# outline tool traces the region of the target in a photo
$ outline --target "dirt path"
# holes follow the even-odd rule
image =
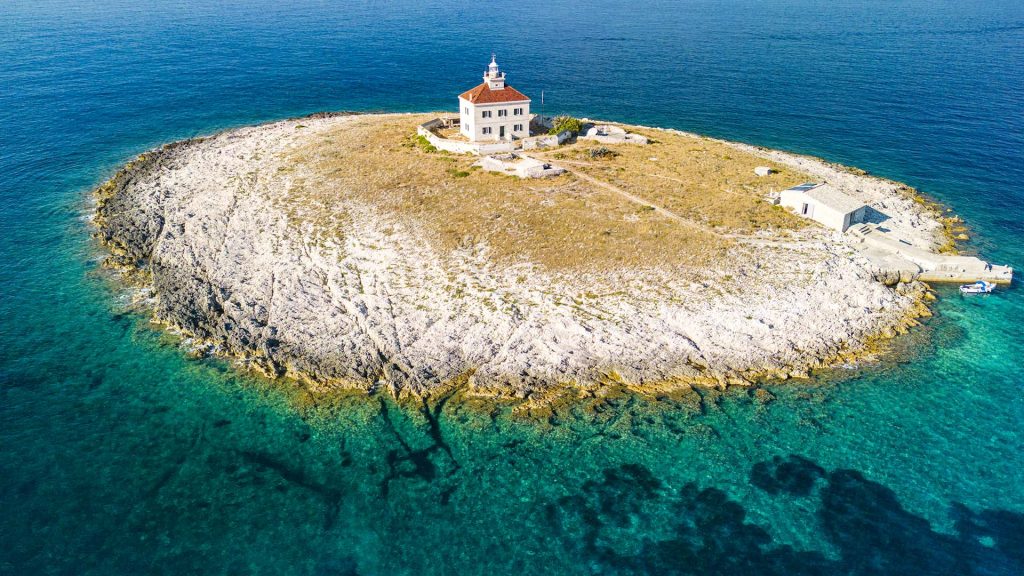
[[[573,170],[567,167],[566,170],[580,179],[614,193],[644,208],[652,209],[657,213],[690,228],[721,238],[727,238],[703,224],[684,217],[670,210],[624,190],[621,188],[586,174],[579,170]],[[590,162],[559,159],[555,160],[548,158],[546,154],[534,154],[534,156],[559,165],[582,166],[591,166]]]
[[[722,235],[702,224],[681,216],[667,209],[650,202],[609,183],[605,182],[576,170],[567,170],[577,177],[596,186],[603,188],[645,208],[653,209],[657,213],[675,221],[683,225],[717,237],[725,238]]]

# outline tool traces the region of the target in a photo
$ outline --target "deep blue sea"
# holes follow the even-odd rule
[[[972,228],[967,250],[1024,268],[1024,3],[1019,0],[735,0],[462,3],[402,0],[394,2],[276,1],[1,0],[0,5],[0,574],[958,574],[1024,574],[1024,293],[1018,285],[988,297],[964,298],[942,287],[933,318],[877,364],[768,387],[777,400],[762,406],[745,389],[707,395],[702,407],[632,397],[559,413],[540,424],[455,404],[421,411],[376,397],[317,404],[292,387],[244,376],[222,361],[190,359],[175,341],[127,309],[126,296],[101,270],[89,223],[89,191],[134,155],[161,143],[236,126],[327,110],[396,111],[456,110],[455,94],[476,84],[493,51],[514,85],[556,112],[682,129],[820,156],[911,184],[963,216]]]

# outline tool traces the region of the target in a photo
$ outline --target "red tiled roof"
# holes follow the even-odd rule
[[[507,85],[502,90],[491,90],[485,82],[461,94],[459,97],[465,99],[474,104],[482,104],[525,101],[530,101],[530,99],[522,93]]]

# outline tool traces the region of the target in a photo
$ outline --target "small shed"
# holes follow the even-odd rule
[[[854,223],[862,222],[866,213],[867,206],[862,202],[826,183],[819,184],[807,183],[782,191],[780,197],[780,204],[792,210],[797,214],[814,220],[824,225],[839,231],[844,232]]]
[[[774,172],[770,167],[764,166],[758,166],[753,170],[757,176],[768,176]]]

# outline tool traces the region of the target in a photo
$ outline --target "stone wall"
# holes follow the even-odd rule
[[[638,144],[649,144],[648,138],[639,134],[627,133],[627,131],[619,127],[610,125],[596,125],[587,127],[584,132],[578,138],[592,140],[607,144],[631,143]]]
[[[515,153],[485,156],[476,164],[485,170],[495,172],[512,175],[522,178],[542,178],[560,175],[565,172],[564,168],[527,156]]]
[[[454,119],[435,118],[422,124],[417,127],[417,134],[424,137],[434,146],[439,149],[454,153],[483,155],[508,153],[520,148],[525,150],[558,146],[571,137],[571,133],[567,131],[554,135],[543,135],[520,139],[510,142],[490,142],[484,143],[453,140],[440,137],[434,131],[442,128],[449,127],[453,121],[457,123]]]
[[[437,118],[424,123],[417,127],[417,134],[424,137],[434,146],[440,150],[461,154],[471,154],[482,155],[511,152],[516,148],[515,144],[511,142],[479,143],[453,140],[440,137],[433,131],[447,126],[445,119]]]
[[[520,141],[522,149],[527,150],[540,148],[553,147],[560,145],[571,137],[571,132],[564,131],[556,135],[552,135],[548,134],[521,139]]]
[[[470,142],[465,142],[447,139],[439,136],[432,131],[444,127],[445,121],[439,118],[424,123],[417,127],[417,134],[424,137],[434,146],[440,150],[461,154],[468,154],[466,153],[478,154],[477,145]]]

